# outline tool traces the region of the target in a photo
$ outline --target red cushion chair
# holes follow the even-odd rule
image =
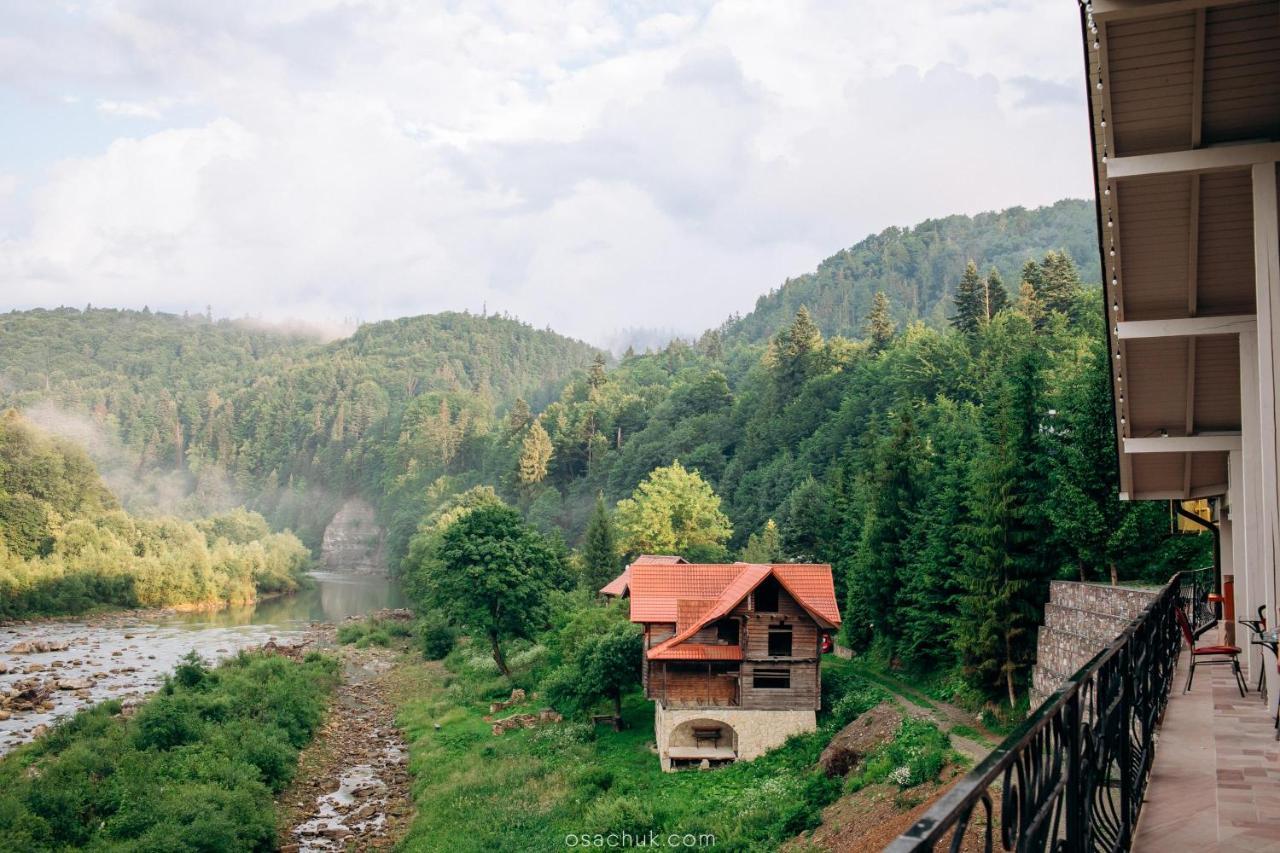
[[[1230,664],[1242,699],[1247,689],[1238,660],[1241,650],[1238,646],[1217,645],[1196,647],[1191,627],[1182,608],[1178,606],[1175,610],[1175,616],[1191,654],[1188,680],[1184,689],[1184,693],[1190,690],[1197,662],[1205,664]]]

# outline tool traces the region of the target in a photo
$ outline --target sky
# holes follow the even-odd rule
[[[0,310],[87,304],[311,322],[323,326],[448,310],[501,312],[603,345],[624,329],[647,327],[692,334],[751,309],[757,297],[875,231],[943,215],[1043,204],[1092,192],[1077,4],[1065,0],[905,0],[657,2],[342,0],[175,2],[160,0],[6,0],[0,7]]]

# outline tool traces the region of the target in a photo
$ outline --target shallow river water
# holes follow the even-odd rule
[[[0,626],[0,662],[7,671],[0,675],[0,689],[13,690],[18,683],[37,679],[64,683],[48,697],[55,705],[51,711],[18,712],[0,722],[0,755],[33,737],[36,726],[47,725],[85,706],[105,699],[139,697],[156,689],[182,656],[193,650],[208,662],[224,658],[247,646],[259,645],[273,638],[283,643],[300,638],[313,622],[337,622],[380,609],[404,606],[404,597],[395,582],[384,577],[315,572],[313,587],[290,596],[271,599],[252,606],[225,609],[217,612],[155,615],[115,614],[79,621],[58,621]],[[64,650],[15,654],[14,650],[20,643],[67,643]]]

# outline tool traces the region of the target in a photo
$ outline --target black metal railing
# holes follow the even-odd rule
[[[1211,569],[1177,574],[1111,644],[1075,673],[994,751],[886,849],[887,853],[917,853],[934,850],[1039,851],[1074,853],[1129,850],[1153,758],[1156,729],[1167,702],[1182,639],[1174,611],[1182,607],[1196,630],[1216,620],[1207,597],[1215,580]]]
[[[1197,638],[1217,624],[1219,617],[1219,606],[1210,600],[1210,594],[1218,592],[1218,581],[1217,572],[1213,566],[1199,570],[1183,572],[1179,575],[1182,605],[1189,621],[1193,628],[1193,634]]]

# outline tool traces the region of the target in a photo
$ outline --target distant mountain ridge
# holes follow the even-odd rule
[[[1064,250],[1076,263],[1086,284],[1100,283],[1094,203],[1067,198],[1048,206],[1031,209],[1016,207],[969,216],[957,215],[927,220],[909,228],[889,227],[822,261],[816,270],[787,280],[782,286],[760,297],[750,314],[727,320],[720,329],[728,341],[761,342],[788,324],[801,306],[806,307],[824,335],[860,336],[875,293],[882,290],[888,296],[895,319],[902,321],[920,319],[940,327],[952,310],[951,297],[967,261],[974,260],[984,275],[993,265],[1000,273],[1011,293],[1016,293],[1020,270],[1025,260],[1041,258],[1047,250]]]

